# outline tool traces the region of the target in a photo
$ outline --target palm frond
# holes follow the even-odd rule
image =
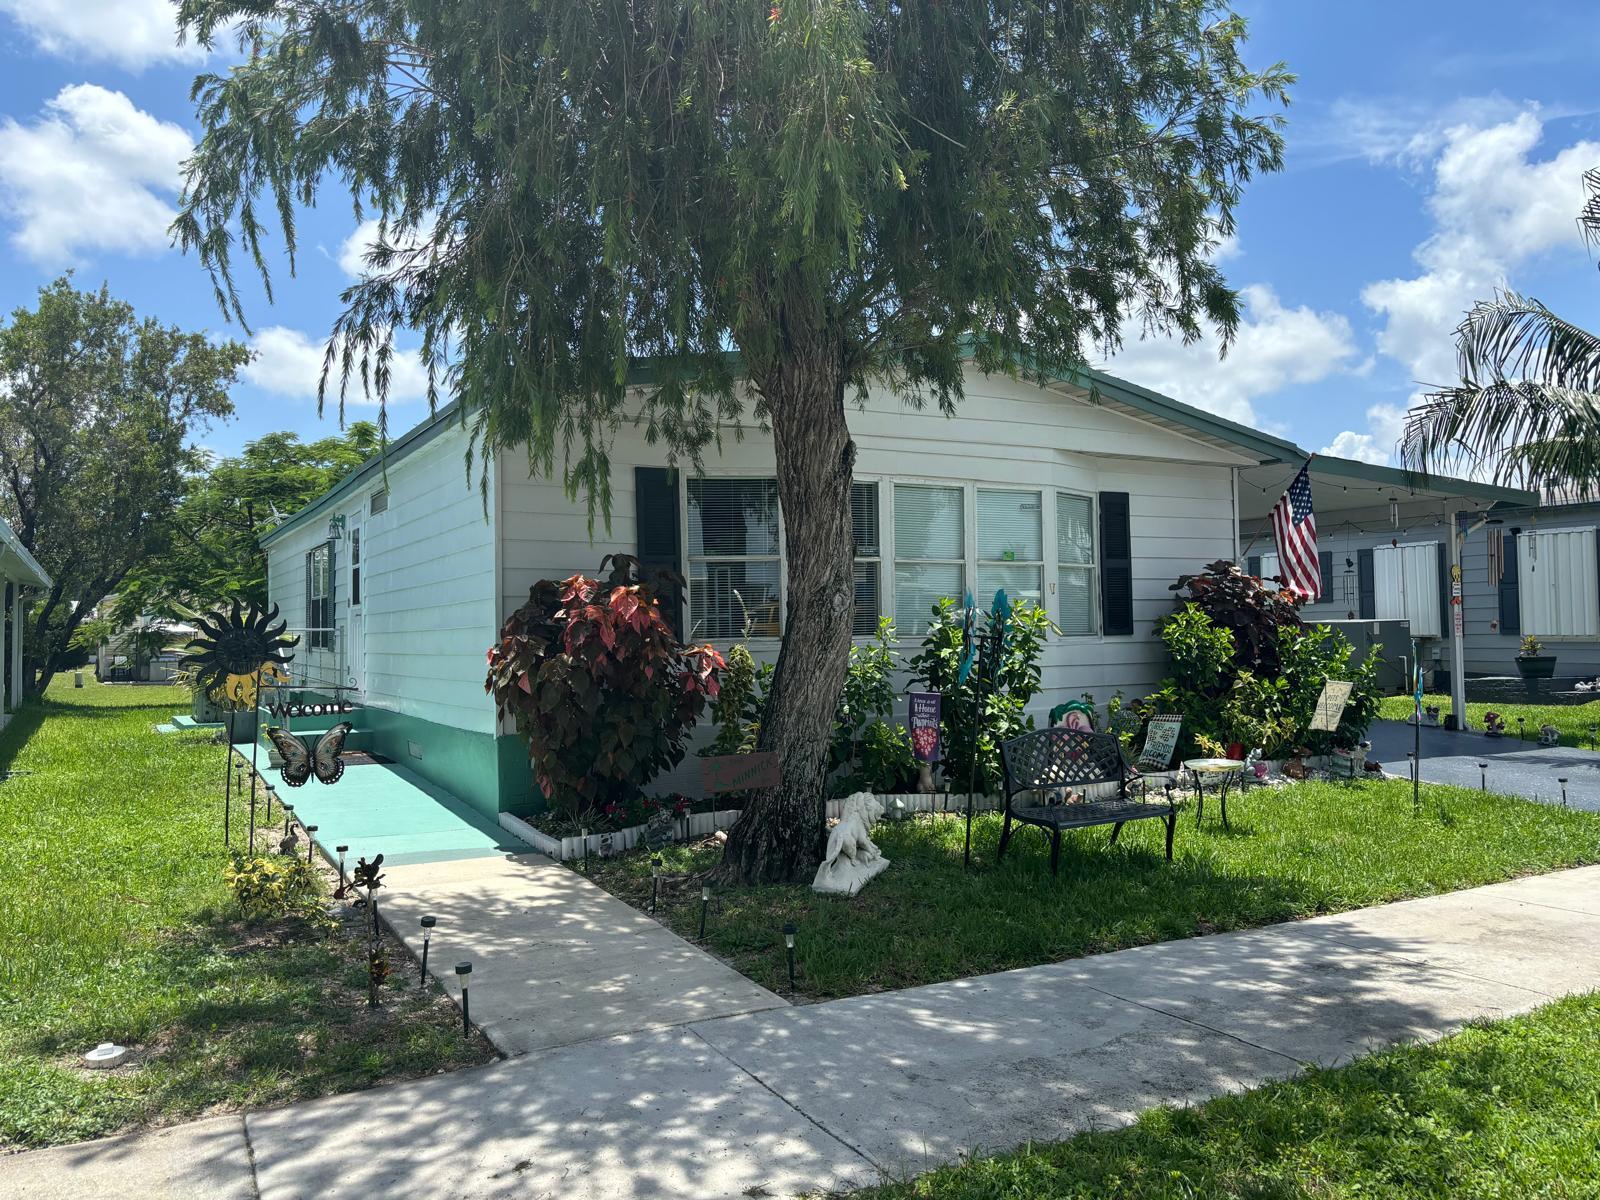
[[[1476,302],[1456,332],[1460,378],[1464,381],[1531,381],[1557,388],[1591,392],[1600,391],[1600,337],[1563,319],[1536,300],[1505,289],[1490,300]]]
[[[1524,380],[1500,380],[1481,385],[1469,381],[1457,387],[1436,389],[1408,413],[1399,453],[1404,466],[1419,474],[1445,473],[1489,478],[1502,484],[1588,488],[1600,486],[1600,393]]]
[[[1584,181],[1588,194],[1578,219],[1586,242],[1592,247],[1600,248],[1600,167],[1585,172]]]

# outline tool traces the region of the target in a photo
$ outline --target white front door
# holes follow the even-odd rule
[[[355,689],[357,696],[364,690],[365,649],[364,636],[364,604],[365,600],[364,551],[359,508],[347,522],[348,553],[346,559],[348,566],[347,591],[348,603],[344,642],[345,678],[341,682]]]

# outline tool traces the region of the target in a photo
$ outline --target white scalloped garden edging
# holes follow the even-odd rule
[[[501,827],[540,852],[560,861],[572,861],[585,857],[585,839],[588,855],[602,857],[602,839],[609,838],[611,855],[634,848],[643,841],[646,826],[642,824],[609,833],[556,837],[546,834],[522,818],[503,812],[498,815]],[[892,819],[895,813],[938,812],[965,813],[966,794],[945,794],[901,793],[877,796],[884,805],[886,818]],[[676,840],[687,840],[730,827],[740,814],[739,808],[727,808],[713,812],[693,813],[675,820]],[[977,796],[974,806],[976,812],[1000,808],[998,796]],[[826,805],[826,819],[838,819],[842,813],[843,799],[832,799]]]

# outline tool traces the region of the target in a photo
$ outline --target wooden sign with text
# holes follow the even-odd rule
[[[754,752],[754,753],[707,757],[701,759],[702,785],[706,794],[715,794],[778,787],[781,779],[778,755],[773,752]]]

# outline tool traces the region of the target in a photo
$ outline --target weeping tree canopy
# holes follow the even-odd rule
[[[1450,471],[1489,476],[1500,482],[1586,495],[1600,492],[1600,337],[1564,319],[1534,299],[1506,289],[1474,305],[1456,332],[1460,382],[1433,390],[1408,416],[1400,452],[1406,465],[1422,473]],[[1588,245],[1600,247],[1600,168],[1585,174],[1586,199],[1577,219]]]
[[[882,0],[180,0],[182,28],[202,42],[236,29],[249,58],[226,74],[198,78],[193,94],[204,130],[174,232],[210,269],[221,304],[244,321],[234,276],[241,256],[266,278],[274,228],[293,262],[296,212],[334,184],[383,230],[333,332],[326,380],[385,393],[392,330],[419,328],[435,394],[459,398],[480,453],[526,447],[532,468],[587,496],[592,519],[610,512],[608,446],[622,423],[636,421],[668,454],[696,462],[722,429],[742,418],[771,425],[788,550],[787,633],[761,741],[783,757],[784,788],[752,802],[728,845],[738,878],[804,874],[820,851],[828,726],[845,667],[851,604],[848,483],[854,459],[844,400],[874,383],[919,404],[956,405],[967,354],[983,369],[1059,376],[1133,327],[1192,340],[1208,323],[1229,337],[1240,305],[1210,259],[1251,176],[1281,166],[1281,110],[1290,78],[1280,65],[1254,72],[1241,59],[1246,23],[1216,0],[957,0],[912,4]],[[630,391],[630,363],[653,359],[650,387]]]

